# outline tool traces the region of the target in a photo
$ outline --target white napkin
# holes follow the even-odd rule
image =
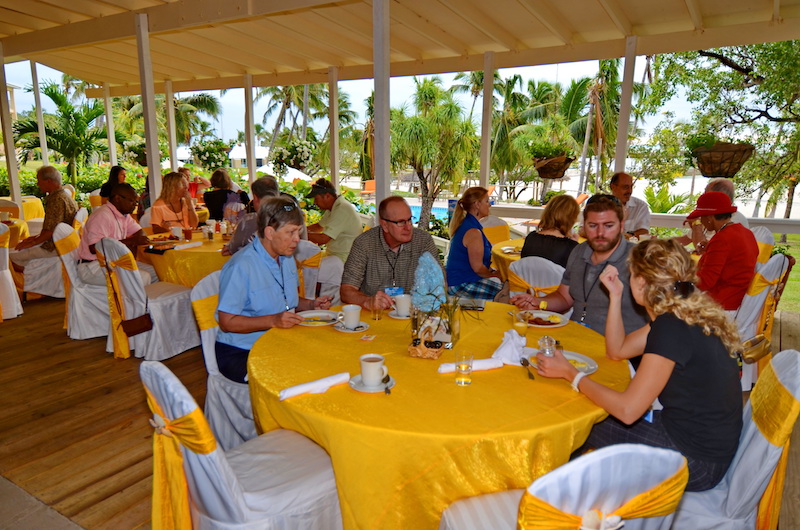
[[[190,243],[180,244],[175,246],[174,249],[176,250],[180,250],[192,248],[201,246],[203,242],[192,242]]]
[[[289,387],[280,391],[280,401],[284,400],[288,398],[307,393],[317,394],[325,392],[333,386],[345,383],[350,380],[350,373],[344,372],[316,380],[301,384]]]
[[[498,359],[488,358],[490,359],[479,359],[473,360],[472,371],[479,371],[495,369],[503,367],[503,362]],[[455,371],[455,363],[442,363],[438,369],[438,373],[451,373]]]
[[[501,344],[493,354],[491,358],[501,360],[504,364],[517,366],[520,365],[520,359],[527,340],[516,331],[512,329],[505,332]]]

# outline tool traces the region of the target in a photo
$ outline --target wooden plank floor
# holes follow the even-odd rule
[[[24,316],[0,324],[0,463],[0,474],[83,527],[106,529],[149,528],[152,466],[152,435],[144,392],[138,377],[139,359],[117,360],[105,352],[105,339],[74,341],[67,338],[62,327],[64,302],[59,300],[45,299],[25,304]],[[800,528],[800,423],[794,432],[781,514],[781,529]],[[178,376],[201,405],[204,401],[206,376],[200,349],[196,348],[165,362]],[[773,339],[776,349],[800,348],[800,314],[778,312]]]

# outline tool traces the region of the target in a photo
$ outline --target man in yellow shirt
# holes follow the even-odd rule
[[[307,198],[312,198],[317,206],[324,212],[319,222],[308,226],[308,239],[319,245],[326,245],[327,254],[339,257],[345,263],[354,239],[362,233],[361,221],[353,205],[342,196],[337,194],[335,188],[331,182],[325,179],[319,179],[312,185],[312,189]]]

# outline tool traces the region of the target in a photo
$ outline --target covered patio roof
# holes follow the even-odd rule
[[[171,80],[174,92],[242,87],[244,74],[251,74],[253,87],[328,82],[328,66],[338,67],[338,80],[373,78],[372,1],[360,0],[325,2],[317,0],[109,0],[0,0],[0,38],[4,63],[30,59],[97,85],[108,84],[112,96],[140,94],[135,14],[148,14],[154,89],[163,93],[165,81]],[[625,56],[626,37],[637,36],[636,55],[796,39],[800,38],[800,0],[512,0],[393,0],[388,2],[390,72],[392,77],[483,69],[485,52],[493,52],[495,68],[557,63]],[[87,92],[89,96],[102,97],[102,89]]]

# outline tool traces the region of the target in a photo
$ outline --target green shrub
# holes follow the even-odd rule
[[[546,193],[543,205],[546,205],[552,198],[556,196],[565,194],[566,192],[562,190],[548,190]]]

